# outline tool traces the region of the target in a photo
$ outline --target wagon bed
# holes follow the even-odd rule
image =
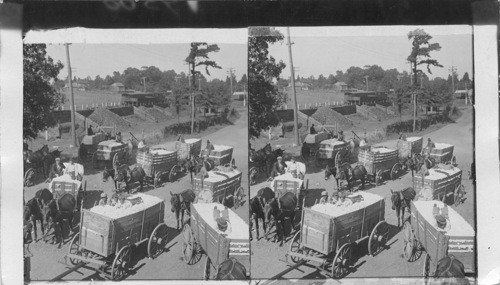
[[[296,233],[292,240],[287,256],[291,257],[293,262],[297,262],[303,259],[321,263],[319,270],[325,271],[325,264],[333,259],[331,272],[327,272],[334,278],[339,278],[345,275],[348,271],[351,255],[351,245],[368,238],[368,250],[371,255],[378,253],[383,247],[388,238],[388,227],[384,220],[385,204],[383,197],[362,191],[358,191],[350,196],[359,195],[365,200],[354,204],[349,209],[341,210],[332,205],[317,204],[310,208],[303,208],[300,231]],[[320,253],[319,257],[313,253]],[[333,209],[337,209],[335,214]]]
[[[72,179],[72,178],[69,174],[65,174],[54,178],[49,184],[49,189],[53,194],[55,199],[58,199],[62,197],[66,194],[70,194],[74,197],[77,202],[75,206],[74,210],[78,210],[82,200],[83,195],[86,191],[86,185],[87,185],[86,181],[81,181]]]
[[[461,183],[462,177],[462,172],[459,168],[448,165],[443,165],[441,164],[436,167],[428,170],[430,175],[424,177],[423,184],[422,181],[422,173],[417,173],[414,178],[414,187],[417,194],[427,188],[432,191],[432,198],[438,200],[445,201],[452,198],[451,196],[458,191],[460,187],[464,187]]]
[[[146,152],[139,152],[136,159],[137,165],[141,166],[144,170],[148,178],[152,180],[155,187],[160,186],[163,177],[168,176],[168,181],[173,182],[180,171],[180,167],[178,166],[178,162],[177,151],[172,151],[162,148],[153,148]]]
[[[405,257],[410,261],[416,260],[420,256],[418,252],[425,251],[424,262],[423,275],[427,277],[436,270],[437,262],[449,254],[453,255],[462,262],[466,273],[471,274],[475,274],[475,231],[454,209],[448,207],[449,218],[446,222],[450,224],[448,231],[442,231],[438,230],[432,211],[435,203],[440,208],[444,207],[444,203],[437,201],[412,201],[410,221],[405,222],[403,230],[405,236],[404,245],[405,243],[404,251]]]
[[[276,193],[278,197],[282,196],[288,192],[291,192],[298,197],[302,189],[307,188],[304,184],[304,180],[298,178],[294,178],[291,173],[288,172],[286,173],[275,177],[270,184],[270,188]]]
[[[399,154],[399,158],[404,159],[411,157],[414,154],[420,154],[422,150],[423,142],[423,138],[421,137],[409,137],[405,139],[407,140],[398,140],[397,145],[398,152]]]
[[[435,143],[435,147],[429,152],[429,148],[427,146],[424,150],[424,152],[427,152],[431,158],[433,158],[436,162],[437,163],[449,163],[453,161],[454,160],[453,156],[454,146],[450,144],[444,143]]]
[[[231,169],[230,171],[220,171],[212,170],[208,172],[208,177],[203,179],[203,184],[199,176],[193,178],[193,189],[197,196],[204,191],[208,191],[212,193],[213,200],[209,202],[221,202],[225,198],[227,199],[236,196],[235,192],[240,191],[242,174],[239,170],[235,169]]]
[[[215,206],[220,210],[224,208],[221,204],[215,203],[199,204],[191,204],[191,209],[190,224],[186,224],[183,229],[183,236],[184,240],[183,247],[184,259],[188,264],[192,264],[195,258],[196,248],[200,247],[207,256],[203,276],[205,280],[217,274],[211,274],[211,268],[217,272],[219,265],[226,260],[231,257],[236,259],[248,269],[250,265],[250,243],[248,233],[248,224],[231,210],[229,208],[229,220],[232,228],[232,232],[228,234],[221,233],[217,228],[216,222],[213,218],[213,211]]]
[[[120,160],[127,157],[128,149],[128,145],[122,142],[117,142],[114,140],[108,140],[100,142],[97,146],[97,150],[94,153],[92,157],[92,161],[94,168],[97,168],[99,161],[110,161],[114,165]]]
[[[175,148],[177,152],[177,156],[179,160],[187,160],[191,159],[192,156],[196,156],[200,154],[201,150],[202,140],[197,138],[193,138],[189,139],[185,139],[184,142],[178,141],[176,141],[175,146]]]
[[[228,146],[224,145],[213,145],[214,149],[210,151],[209,158],[211,160],[214,162],[215,166],[224,165],[231,163],[233,151],[233,147]],[[202,150],[205,151],[207,150]]]
[[[395,179],[399,174],[402,168],[402,166],[399,161],[399,153],[397,149],[392,149],[384,147],[372,147],[371,150],[363,150],[359,151],[358,156],[358,164],[362,165],[366,168],[368,175],[373,177],[377,184],[381,181],[383,173],[390,172],[390,179]]]

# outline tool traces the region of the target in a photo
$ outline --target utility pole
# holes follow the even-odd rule
[[[292,50],[291,46],[292,44],[290,38],[290,31],[288,26],[287,28],[287,42],[289,52],[290,70],[291,74],[292,94],[292,101],[294,113],[294,139],[295,145],[300,145],[299,139],[298,126],[298,114],[296,99],[295,81],[294,70],[292,56]]]
[[[450,74],[451,72],[452,84],[452,93],[456,92],[455,91],[454,80],[454,76],[456,72],[457,71],[456,66],[452,66],[449,68]]]
[[[368,91],[368,77],[370,76],[365,75],[364,78],[365,76],[366,84],[366,91]]]
[[[199,82],[198,89],[200,92],[201,90],[201,76],[199,76],[198,79],[198,84]]]
[[[145,82],[146,77],[142,77],[143,83],[143,91],[146,92],[146,80]]]
[[[230,93],[232,97],[233,94],[233,82],[232,77],[233,79],[234,68],[229,68],[227,72],[229,74],[230,82]]]
[[[75,127],[75,111],[74,98],[72,82],[72,77],[70,60],[69,49],[69,43],[65,43],[66,49],[67,60],[68,70],[68,77],[70,93],[70,100],[71,108],[70,106],[71,118],[71,134],[72,138],[73,146],[77,146],[76,136]]]
[[[190,63],[188,63],[188,71],[189,69],[188,76],[189,92],[191,92],[190,96],[191,106],[191,134],[195,133],[194,132],[194,125],[195,109],[195,105],[194,90],[191,90],[191,81],[189,76],[191,75],[192,82],[193,88],[195,84],[195,79],[194,74],[189,74],[192,72],[191,69],[191,63],[193,66],[193,71],[194,69],[194,62]]]

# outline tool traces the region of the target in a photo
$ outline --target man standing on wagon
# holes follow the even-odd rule
[[[282,157],[280,155],[277,159],[277,160],[273,165],[272,171],[269,179],[271,179],[279,175],[285,174],[286,170],[286,164],[282,161]]]
[[[51,181],[53,178],[61,176],[65,173],[64,172],[65,167],[63,163],[61,163],[60,159],[58,156],[55,160],[55,163],[51,166],[49,176],[48,181]]]

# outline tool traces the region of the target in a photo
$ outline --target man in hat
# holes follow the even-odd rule
[[[340,141],[344,141],[344,135],[342,130],[341,129],[338,133],[338,140]]]
[[[118,132],[116,135],[116,142],[117,142],[121,143],[122,141],[121,132]]]
[[[211,152],[211,151],[215,149],[213,144],[209,141],[211,140],[207,140],[206,147],[204,151],[206,156],[209,156]]]
[[[315,128],[313,123],[310,128],[310,134],[317,134],[317,130],[316,132]]]
[[[294,157],[292,156],[289,164],[286,168],[286,172],[292,173],[291,174],[295,177],[297,177],[299,171],[298,166]]]
[[[446,231],[447,229],[447,222],[446,218],[442,215],[438,215],[434,218],[436,218],[437,228],[437,230],[442,231]]]
[[[55,163],[51,166],[48,180],[50,181],[51,180],[56,177],[62,176],[64,173],[64,171],[65,167],[63,163],[61,163],[61,159],[58,157],[55,159]]]
[[[92,125],[89,124],[89,126],[87,130],[87,135],[91,136],[95,134],[94,133],[92,129]]]
[[[339,196],[338,191],[334,191],[330,197],[330,201],[329,201],[330,203],[335,205],[338,201],[339,200]]]
[[[227,234],[231,233],[232,230],[230,222],[225,219],[221,217],[220,217],[216,220],[218,229],[222,234],[228,235]]]
[[[113,195],[112,195],[110,200],[108,200],[107,204],[111,206],[115,206],[118,202],[118,195],[117,193],[113,193]]]
[[[101,198],[98,205],[101,206],[102,206],[106,205],[108,201],[107,200],[108,197],[106,193],[102,192],[104,193],[101,193],[101,197],[100,195]]]
[[[341,192],[340,196],[340,200],[339,201],[338,206],[344,207],[348,207],[352,205],[352,203],[351,199],[347,198],[347,194],[344,190],[344,192]]]
[[[277,160],[273,165],[272,171],[270,177],[270,179],[274,178],[276,176],[284,174],[286,170],[286,165],[283,161],[283,159],[280,155],[277,159]]]
[[[432,142],[431,138],[428,138],[427,145],[425,149],[427,150],[427,154],[430,154],[433,148],[435,148],[435,146],[434,142]]]
[[[321,197],[319,203],[322,204],[326,204],[328,200],[328,194],[326,190],[324,190],[323,192],[322,190]]]

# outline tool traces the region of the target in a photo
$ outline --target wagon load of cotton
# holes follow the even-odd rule
[[[392,149],[384,147],[372,147],[371,150],[365,150],[359,151],[358,156],[358,162],[362,164],[369,163],[369,164],[388,161],[398,158],[398,150],[396,149]]]
[[[241,184],[241,180],[242,174],[239,170],[230,168],[229,171],[208,171],[208,177],[203,178],[203,186],[201,177],[197,176],[193,178],[193,186],[196,192],[203,190],[207,190],[212,191],[215,195],[215,192],[226,190],[233,191],[235,186],[239,186]],[[227,193],[232,193],[231,191]]]
[[[197,204],[192,204],[192,206],[204,221],[212,228],[220,233],[223,233],[227,238],[232,239],[245,240],[249,240],[249,228],[248,224],[231,209],[227,209],[231,229],[225,232],[220,232],[218,229],[217,222],[214,218],[214,208],[216,208],[222,212],[225,208],[222,204],[218,203],[195,203]]]
[[[456,187],[460,185],[462,177],[462,171],[458,167],[439,165],[436,167],[428,170],[428,175],[424,176],[423,186],[422,183],[422,173],[417,173],[414,178],[415,190],[418,191],[426,187],[433,189],[434,191],[439,190],[443,188],[450,187],[449,191],[453,192]]]
[[[178,141],[176,141],[175,146],[175,150],[176,148],[178,158],[182,160],[185,159],[190,159],[192,155],[197,155],[200,153],[202,144],[202,140],[198,138],[192,138],[188,139],[185,139],[184,142]]]
[[[402,158],[408,158],[411,154],[416,153],[420,153],[422,149],[423,142],[423,138],[421,137],[409,137],[405,139],[407,140],[398,140],[397,143],[397,148],[399,151],[399,156]]]
[[[137,193],[126,198],[124,203],[121,206],[119,202],[116,206],[107,205],[97,205],[90,209],[90,211],[112,219],[116,219],[134,214],[139,212],[156,206],[160,204],[163,204],[163,200],[157,197],[141,193]],[[164,210],[164,205],[162,205],[162,206]]]
[[[142,167],[146,173],[151,174],[155,167],[156,166],[164,166],[166,165],[171,167],[177,163],[177,155],[175,151],[168,150],[163,148],[156,148],[148,150],[150,152],[138,152],[136,160],[138,165]]]
[[[334,217],[337,217],[354,212],[358,210],[363,209],[375,204],[379,203],[383,203],[384,198],[378,195],[362,191],[357,192],[349,195],[345,198],[346,200],[351,198],[357,201],[348,206],[341,205],[328,203],[324,204],[317,204],[311,207],[311,210]],[[355,197],[360,196],[362,197]]]
[[[304,140],[305,143],[314,144],[320,143],[328,138],[328,133],[324,132],[319,132],[321,133],[313,134],[307,134]]]

